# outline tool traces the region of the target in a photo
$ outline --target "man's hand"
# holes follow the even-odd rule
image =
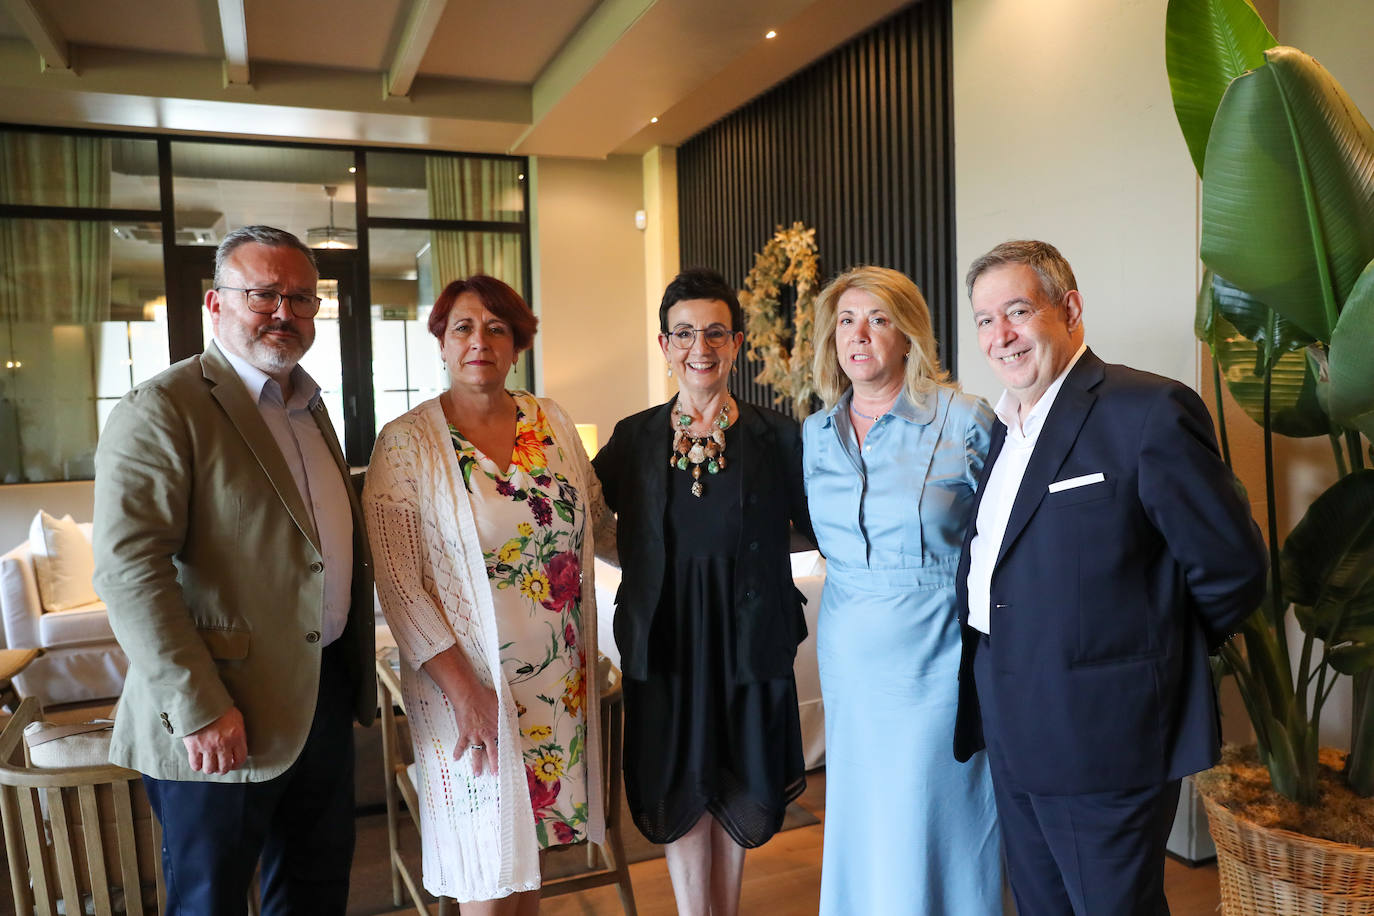
[[[189,764],[193,770],[212,775],[222,775],[240,767],[246,761],[247,751],[246,730],[242,713],[232,705],[226,712],[209,724],[182,739],[188,754]]]

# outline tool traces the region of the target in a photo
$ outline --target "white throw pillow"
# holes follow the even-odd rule
[[[113,720],[107,719],[71,725],[61,725],[44,721],[31,722],[25,727],[24,738],[29,750],[31,764],[35,767],[52,768],[107,765]]]
[[[98,601],[92,582],[94,570],[93,550],[84,533],[70,515],[59,519],[41,510],[33,520],[30,530],[30,550],[41,601],[45,611],[65,610]]]

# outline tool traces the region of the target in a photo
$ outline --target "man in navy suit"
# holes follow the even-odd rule
[[[1266,579],[1265,547],[1231,473],[1217,454],[1211,418],[1196,393],[1176,381],[1103,362],[1084,345],[1083,302],[1070,266],[1052,245],[1014,240],[975,260],[966,276],[980,347],[1005,388],[957,578],[963,641],[954,755],[962,761],[986,746],[1018,916],[1168,914],[1163,887],[1163,856],[1183,776],[1213,765],[1219,753],[1219,722],[1207,657],[1262,600]]]

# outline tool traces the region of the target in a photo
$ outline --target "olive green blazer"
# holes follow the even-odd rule
[[[111,761],[160,779],[236,782],[267,780],[283,773],[301,753],[313,718],[321,663],[323,561],[313,520],[270,431],[236,371],[212,343],[202,355],[184,360],[131,390],[112,411],[97,448],[94,511],[95,590],[107,605],[111,626],[130,663],[111,743]],[[348,486],[353,522],[352,602],[343,641],[356,686],[356,717],[365,725],[375,716],[373,581],[365,526],[354,487]],[[213,721],[232,705],[238,706],[247,723],[248,759],[244,766],[221,777],[191,771],[182,739]],[[350,475],[322,402],[312,411],[343,475]]]

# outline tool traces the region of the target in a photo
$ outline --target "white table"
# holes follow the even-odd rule
[[[824,711],[816,655],[816,634],[825,565],[817,550],[792,553],[792,567],[795,584],[807,600],[803,609],[809,634],[798,648],[794,669],[797,687],[805,766],[809,771],[825,763]],[[599,651],[620,668],[620,653],[613,636],[614,599],[621,580],[620,569],[598,558],[595,564]]]

